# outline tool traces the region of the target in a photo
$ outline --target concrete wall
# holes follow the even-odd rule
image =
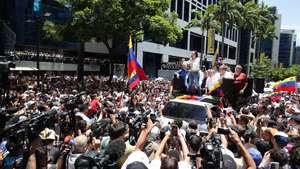
[[[40,62],[40,70],[47,71],[77,71],[77,64],[66,64],[62,63],[46,62]],[[17,63],[16,61],[16,66],[19,67],[36,67],[36,62],[30,61],[18,61]],[[100,71],[100,65],[88,64],[90,65],[85,64],[87,65],[84,65],[84,70],[87,71]]]
[[[277,39],[275,38],[273,39],[272,58],[272,65],[277,65],[279,61],[279,52],[280,36],[281,20],[281,15],[279,14],[277,14],[278,19],[276,20],[274,24],[276,29],[275,28],[275,33],[277,37]]]

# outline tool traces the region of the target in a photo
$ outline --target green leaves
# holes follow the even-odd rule
[[[171,15],[166,13],[164,16],[160,16],[156,15],[149,18],[149,26],[147,30],[149,31],[148,33],[152,36],[154,41],[158,41],[166,45],[168,43],[176,43],[177,39],[181,39],[182,37],[182,29],[176,26],[176,22],[177,14],[173,13]]]
[[[267,56],[263,53],[262,53],[259,58],[259,59],[256,60],[255,64],[252,65],[252,76],[257,77],[263,77],[267,78],[270,77],[270,76],[272,72],[272,64],[271,59],[267,58],[269,57]]]
[[[289,77],[294,76],[298,76],[299,78],[300,70],[300,65],[294,65],[288,68],[280,67],[274,67],[273,69],[271,61],[263,52],[260,56],[259,60],[256,60],[255,64],[252,65],[252,76],[257,77],[264,77],[270,80],[279,81],[277,80],[282,80]]]
[[[219,7],[215,4],[211,4],[213,5],[209,5],[204,13],[198,10],[194,10],[193,12],[194,12],[196,17],[190,21],[186,27],[186,29],[193,27],[199,27],[203,30],[214,29],[212,30],[220,31],[221,29],[221,25],[219,21],[215,19],[215,13],[217,12],[218,8]]]
[[[71,34],[67,32],[72,32],[72,38],[78,42],[83,42],[95,39],[99,42],[109,40],[107,39],[112,39],[117,42],[127,42],[129,34],[139,34],[145,30],[149,31],[150,36],[157,41],[164,43],[174,43],[182,37],[182,30],[177,24],[177,16],[172,13],[167,13],[170,1],[168,0],[58,0],[65,6],[69,6],[73,17],[62,26],[63,31],[53,31],[62,35],[63,39],[70,38],[70,36],[65,37],[66,33],[69,35]],[[51,34],[51,30],[47,29],[49,37],[53,32]],[[55,30],[54,26],[51,27]]]

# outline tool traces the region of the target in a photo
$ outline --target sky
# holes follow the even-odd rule
[[[297,35],[297,46],[300,46],[300,0],[260,0],[265,3],[269,6],[276,6],[278,10],[278,13],[282,15],[282,19],[281,28],[284,29],[293,29],[296,31]]]

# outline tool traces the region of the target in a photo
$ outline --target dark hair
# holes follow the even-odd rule
[[[181,128],[183,124],[182,120],[181,120],[178,119],[174,121],[176,125],[177,125],[179,129]]]
[[[126,145],[123,139],[119,138],[120,139],[116,139],[112,141],[109,145],[108,150],[110,157],[111,160],[116,161],[121,158],[124,154],[126,147]]]
[[[75,167],[75,169],[94,169],[96,165],[96,164],[95,160],[91,157],[83,155],[79,156],[76,160],[74,165]]]
[[[180,168],[178,166],[178,161],[175,157],[171,156],[167,156],[163,158],[162,157],[161,164],[161,168],[159,169],[176,169]]]
[[[162,140],[165,136],[165,134],[166,132],[171,130],[169,126],[164,126],[166,127],[161,128],[160,133],[160,140]]]
[[[257,149],[262,153],[260,154],[265,154],[265,152],[270,151],[268,150],[272,149],[272,145],[267,141],[265,141],[261,139],[256,139],[256,145]]]
[[[193,121],[190,121],[188,127],[189,125],[189,128],[196,130],[197,130],[198,126],[197,127],[197,122],[195,120],[191,120]]]
[[[202,141],[200,137],[196,135],[191,135],[189,139],[189,144],[192,150],[196,152],[200,149],[200,145],[201,141]]]
[[[198,58],[198,52],[196,51],[192,51],[192,54],[195,54],[196,58]]]
[[[280,166],[281,167],[282,167],[288,163],[288,155],[286,151],[282,149],[274,149],[270,151],[270,155],[271,159],[275,162],[278,162]]]
[[[125,123],[121,121],[118,122],[113,124],[112,124],[109,129],[109,135],[111,139],[112,140],[113,140],[121,136],[126,132],[127,128]]]
[[[296,145],[298,146],[295,146],[290,154],[290,162],[292,169],[296,169],[299,168],[300,164],[300,145]]]

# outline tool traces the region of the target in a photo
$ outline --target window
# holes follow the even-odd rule
[[[176,0],[172,0],[171,3],[171,8],[170,6],[171,12],[176,11],[175,7],[176,9]]]
[[[228,56],[228,52],[227,54],[228,49],[228,45],[226,44],[224,44],[224,51],[223,58],[227,58]]]
[[[183,4],[183,0],[178,0],[177,5],[177,10],[178,18],[182,19],[182,14]]]
[[[170,44],[171,47],[175,47],[183,49],[187,49],[187,41],[188,33],[189,32],[185,31],[183,32],[183,36],[182,40],[174,44]]]
[[[236,48],[235,47],[229,46],[229,59],[235,59],[236,57]]]
[[[195,50],[199,52],[203,52],[203,48],[204,50],[202,41],[204,39],[202,39],[203,37],[202,36],[192,33],[190,35],[190,50]]]
[[[189,2],[185,1],[184,6],[184,20],[188,22],[189,22],[189,11],[190,13],[189,6],[190,6]],[[193,12],[192,10],[191,12]]]
[[[163,114],[164,116],[173,118],[178,119],[190,120],[192,119],[197,121],[198,122],[204,122],[206,119],[206,109],[202,106],[184,103],[173,102],[169,102],[165,107],[163,110]]]
[[[206,7],[207,3],[207,0],[203,0],[202,2],[204,6],[205,5]]]
[[[215,40],[214,45],[215,51],[218,47],[218,41],[216,41]],[[219,51],[220,51],[220,50],[219,49]]]
[[[191,14],[191,20],[194,19],[195,19],[195,13],[193,12]],[[192,5],[192,11],[194,11],[195,11],[196,7],[195,5]]]
[[[254,61],[254,54],[252,52],[251,55],[250,60],[251,58],[250,62],[253,63]]]

